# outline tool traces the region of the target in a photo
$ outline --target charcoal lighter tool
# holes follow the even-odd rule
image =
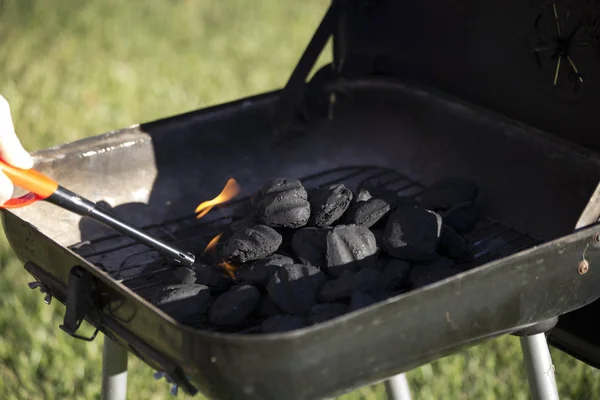
[[[157,251],[168,259],[185,266],[191,266],[195,261],[195,256],[189,252],[181,250],[136,229],[112,215],[102,210],[93,202],[61,186],[54,180],[34,169],[25,170],[13,167],[0,160],[0,168],[15,185],[30,192],[22,196],[11,199],[0,206],[0,208],[20,208],[31,204],[39,200],[43,200],[80,215],[89,217],[100,223],[113,229]]]

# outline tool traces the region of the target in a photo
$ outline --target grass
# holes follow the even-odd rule
[[[241,1],[185,0],[130,2],[114,0],[90,0],[83,2],[72,0],[0,0],[0,91],[11,103],[17,131],[28,150],[37,150],[134,124],[168,116],[277,88],[283,85],[327,7],[327,0],[280,1],[272,0]],[[26,283],[31,280],[2,237],[0,244],[0,399],[99,399],[100,387],[102,338],[89,344],[69,337],[59,329],[64,310],[59,304],[45,305],[39,292],[29,290]],[[504,337],[410,371],[408,375],[414,399],[527,399],[529,394],[517,338]],[[599,398],[600,373],[553,349],[557,377],[562,399]],[[129,374],[129,397],[139,399],[161,399],[170,397],[165,381],[154,382],[150,368],[131,356]],[[343,399],[382,399],[386,397],[380,383],[345,395]]]

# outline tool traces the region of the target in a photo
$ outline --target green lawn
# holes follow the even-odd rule
[[[281,1],[273,0],[240,1],[184,0],[130,2],[114,0],[0,0],[0,92],[11,102],[17,130],[28,150],[41,149],[134,124],[164,117],[266,91],[282,86],[317,25],[328,3],[324,0]],[[72,339],[59,329],[64,310],[60,304],[45,305],[39,292],[29,290],[26,283],[31,280],[2,237],[0,252],[0,399],[99,399],[102,337],[89,344]],[[528,399],[527,385],[517,338],[508,337],[493,341],[408,373],[414,399]],[[563,399],[600,399],[600,373],[553,349],[557,377]],[[129,391],[131,399],[169,399],[168,386],[162,381],[154,382],[151,368],[131,357]],[[381,384],[349,394],[343,398],[385,399]]]

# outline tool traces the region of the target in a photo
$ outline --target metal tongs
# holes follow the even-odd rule
[[[40,200],[44,200],[79,215],[89,217],[100,223],[113,229],[155,250],[173,262],[186,266],[192,265],[195,261],[194,255],[163,242],[134,228],[117,218],[98,208],[96,204],[66,189],[50,178],[34,169],[24,170],[10,166],[0,160],[0,168],[16,186],[20,187],[31,192],[19,197],[11,199],[0,206],[0,208],[18,208],[26,206]]]

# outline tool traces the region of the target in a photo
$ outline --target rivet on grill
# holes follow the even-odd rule
[[[578,272],[581,276],[582,275],[588,272],[589,268],[589,264],[586,260],[582,260],[579,264],[578,268]]]

